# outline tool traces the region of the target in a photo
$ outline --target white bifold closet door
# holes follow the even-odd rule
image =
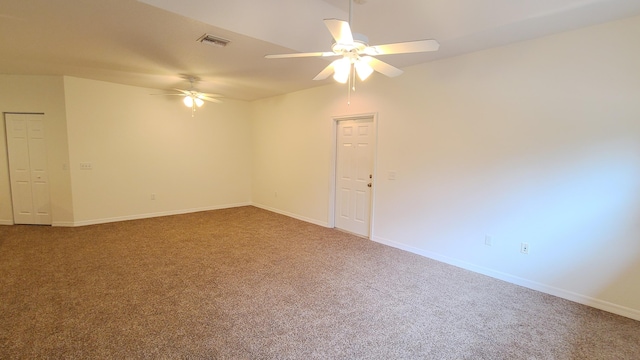
[[[48,173],[47,168],[47,154],[45,138],[45,123],[43,114],[5,114],[12,201],[14,224],[51,225],[52,220]]]

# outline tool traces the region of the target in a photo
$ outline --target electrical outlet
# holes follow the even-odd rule
[[[522,242],[524,243],[521,243],[521,253],[525,254],[529,254],[529,245],[530,244]]]
[[[490,246],[492,246],[492,237],[488,235],[485,235],[485,239],[484,241],[485,245]]]
[[[151,193],[151,197],[150,195],[151,200],[156,200],[156,193]]]

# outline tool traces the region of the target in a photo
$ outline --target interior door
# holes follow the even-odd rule
[[[5,114],[9,162],[12,200],[14,219],[14,223],[22,224],[51,225],[52,220],[47,166],[44,121],[44,114]]]
[[[375,132],[373,118],[363,118],[365,119],[343,120],[338,122],[337,130],[336,185],[335,227],[363,236],[369,237],[370,233],[371,194],[373,183],[373,157],[375,146]]]

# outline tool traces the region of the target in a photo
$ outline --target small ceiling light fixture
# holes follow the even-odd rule
[[[362,56],[364,57],[360,57],[354,62],[355,69],[361,81],[363,81],[367,79],[374,71],[374,70],[369,63],[371,61],[372,57],[368,56]]]
[[[206,34],[202,35],[197,41],[202,43],[212,45],[218,47],[223,47],[227,46],[230,42],[230,40],[214,36],[210,34]]]
[[[191,76],[187,77],[190,83],[190,87],[189,90],[178,89],[174,89],[178,93],[158,94],[151,94],[154,95],[165,95],[182,96],[183,98],[182,103],[187,107],[192,109],[192,118],[195,113],[196,107],[202,107],[205,101],[217,103],[222,103],[222,101],[218,99],[221,95],[205,93],[197,91],[194,87],[193,84],[197,79]]]
[[[351,74],[351,65],[352,67],[351,59],[345,57],[334,61],[334,73],[333,78],[338,82],[343,84],[347,83],[348,80]]]
[[[194,103],[197,107],[201,107],[204,103],[204,101],[198,97],[197,96],[197,95],[192,94],[187,96],[183,99],[183,102],[187,107],[192,108],[194,107]]]
[[[183,103],[188,107],[193,107],[194,103],[193,98],[192,96],[186,96],[185,98],[184,96]]]
[[[204,100],[221,103],[221,101],[212,97],[213,96],[219,96],[216,94],[208,94],[199,92],[195,90],[193,86],[194,78],[190,76],[189,80],[191,85],[189,90],[184,90],[176,89],[181,92],[184,97],[183,102],[185,106],[192,109],[192,116],[193,118],[196,108],[202,107],[204,103]]]

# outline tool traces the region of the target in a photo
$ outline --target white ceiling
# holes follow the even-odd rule
[[[190,86],[183,76],[189,75],[201,78],[197,86],[202,91],[218,93],[227,98],[253,100],[330,83],[332,78],[319,82],[310,80],[328,64],[326,60],[316,58],[264,59],[265,54],[330,50],[331,38],[322,21],[325,17],[349,20],[348,0],[98,0],[0,0],[0,74],[67,75],[158,89],[185,88]],[[640,14],[640,0],[355,0],[353,7],[352,30],[368,35],[371,45],[434,38],[442,44],[438,53],[391,55],[382,60],[400,68],[425,62]],[[206,32],[232,41],[226,48],[220,48],[196,42]]]

